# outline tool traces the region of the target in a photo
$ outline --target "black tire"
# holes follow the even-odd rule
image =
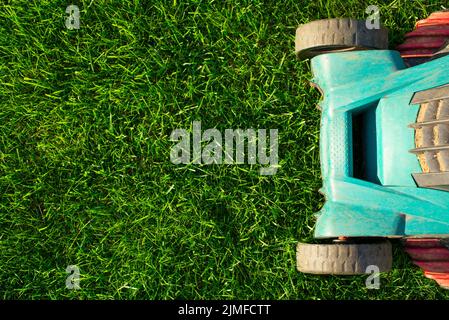
[[[297,270],[304,273],[318,274],[347,275],[366,274],[368,266],[373,265],[378,267],[380,272],[386,272],[391,270],[392,262],[392,251],[391,244],[387,241],[367,244],[349,244],[345,243],[329,244],[312,244],[298,243],[297,248]]]
[[[365,20],[360,20],[344,18],[331,19],[317,20],[299,26],[296,30],[295,49],[298,58],[302,59],[311,58],[320,54],[333,52],[359,50],[372,49],[388,49],[388,30],[382,26],[380,29],[367,29]]]

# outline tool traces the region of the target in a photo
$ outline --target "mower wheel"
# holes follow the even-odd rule
[[[381,27],[378,29],[368,29],[366,26],[366,21],[346,18],[336,18],[332,19],[317,20],[299,26],[296,30],[295,49],[298,58],[303,59],[311,58],[317,55],[325,53],[359,50],[372,49],[388,49],[388,29]]]
[[[319,274],[346,275],[366,274],[368,266],[373,265],[378,267],[380,272],[386,272],[391,270],[392,262],[392,250],[390,242],[386,241],[375,243],[344,243],[322,244],[312,244],[298,243],[297,248],[297,270],[304,273]]]

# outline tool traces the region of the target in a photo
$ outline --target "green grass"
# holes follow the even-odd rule
[[[391,47],[400,42],[416,21],[441,8],[445,1],[398,0],[389,2],[367,1],[231,1],[190,1],[172,0],[98,1],[0,0],[0,298],[37,299],[175,299],[386,299],[449,298],[449,294],[424,277],[396,244],[394,271],[381,277],[381,290],[365,289],[365,277],[304,276],[295,270],[295,243],[313,239],[314,213],[323,205],[323,199],[317,191],[321,185],[318,152],[319,112],[315,107],[320,95],[308,85],[310,74],[307,62],[296,61],[294,54],[294,32],[298,24],[321,18],[346,16],[364,18],[368,4],[379,4],[382,22],[390,29]],[[170,161],[170,132],[177,128],[189,128],[193,120],[201,120],[203,128],[279,128],[279,154],[281,167],[275,176],[260,176],[258,166],[173,165]],[[70,4],[78,4],[81,10],[81,29],[69,31],[64,27],[65,9]],[[65,289],[66,267],[74,264],[81,269],[81,291]]]

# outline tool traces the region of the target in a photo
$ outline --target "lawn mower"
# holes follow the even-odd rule
[[[392,266],[392,249],[389,239],[402,239],[405,249],[415,264],[422,268],[426,277],[436,280],[441,287],[449,288],[449,55],[449,12],[440,11],[417,23],[415,30],[405,36],[405,41],[394,50],[388,50],[388,32],[386,28],[368,29],[365,21],[346,18],[319,20],[300,25],[296,30],[295,51],[299,59],[311,59],[312,83],[323,94],[318,106],[321,111],[320,138],[320,163],[323,183],[320,192],[325,196],[325,203],[317,215],[314,237],[320,240],[319,244],[297,243],[297,269],[303,273],[345,275],[364,274],[369,266],[376,266],[380,272],[388,272]]]

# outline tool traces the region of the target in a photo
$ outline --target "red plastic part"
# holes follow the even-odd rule
[[[412,259],[420,261],[449,261],[449,250],[445,248],[437,247],[433,248],[407,248],[406,251],[411,257]]]
[[[436,238],[410,238],[406,239],[406,249],[409,248],[416,248],[437,247],[441,246],[440,241],[440,239]]]
[[[449,274],[447,273],[442,273],[425,271],[424,274],[427,278],[434,280],[442,287],[446,289],[449,289]]]
[[[415,30],[406,34],[404,43],[395,48],[401,53],[402,58],[429,58],[444,46],[449,39],[449,11],[441,11],[433,13],[426,19],[418,21],[416,24]]]
[[[411,256],[413,263],[423,269],[425,276],[436,281],[440,286],[446,289],[449,289],[449,249],[441,243],[441,239],[437,238],[410,238],[405,240],[405,251]]]
[[[414,260],[413,262],[426,272],[432,272],[445,273],[449,274],[449,261],[432,261],[434,262],[420,261]]]

